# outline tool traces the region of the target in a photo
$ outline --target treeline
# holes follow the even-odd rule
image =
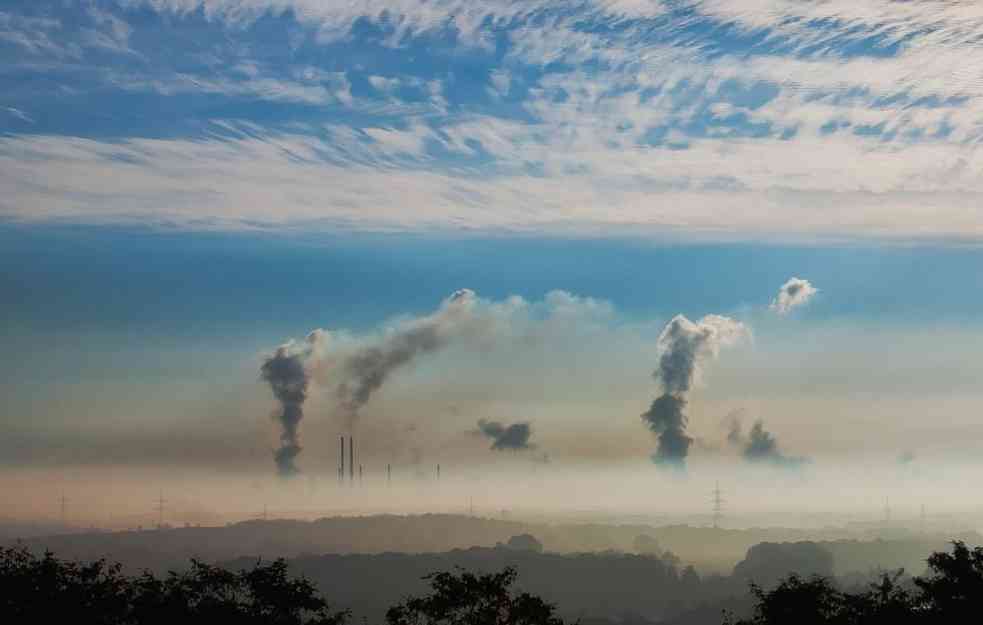
[[[955,541],[950,552],[935,552],[927,559],[928,569],[925,575],[906,579],[902,571],[882,574],[879,581],[860,591],[845,591],[828,577],[814,576],[807,578],[792,574],[768,591],[752,583],[751,592],[755,600],[754,616],[746,620],[726,621],[738,625],[879,625],[966,624],[983,622],[983,548],[969,549],[963,542]]]
[[[308,579],[289,576],[286,561],[258,562],[251,568],[233,571],[194,560],[188,570],[159,577],[148,571],[135,577],[123,574],[120,565],[100,560],[88,563],[60,560],[49,552],[39,557],[22,548],[0,549],[0,623],[75,623],[87,625],[215,625],[346,625],[351,619],[348,610],[334,610]],[[385,616],[388,625],[421,625],[431,623],[482,625],[565,625],[555,614],[555,607],[536,596],[512,590],[516,575],[515,569],[507,568],[498,573],[476,574],[460,570],[427,575],[430,593],[409,598],[389,608]]]
[[[346,625],[352,619],[349,611],[334,609],[307,578],[290,576],[286,561],[260,562],[237,571],[193,560],[189,569],[160,576],[147,572],[135,576],[125,575],[119,565],[100,560],[88,563],[60,560],[49,552],[39,557],[20,547],[0,550],[0,623],[48,622],[117,625],[224,623],[251,625]],[[978,622],[983,602],[983,550],[956,541],[950,551],[930,555],[925,575],[908,579],[900,572],[883,575],[866,589],[844,590],[831,577],[790,575],[769,590],[752,584],[753,615],[743,621],[727,615],[723,622],[736,625],[892,625]],[[515,590],[516,570],[508,566],[500,572],[475,573],[460,569],[426,575],[428,590],[394,604],[384,613],[387,625],[565,625],[552,604],[535,595]]]

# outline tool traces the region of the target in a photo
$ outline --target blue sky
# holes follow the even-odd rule
[[[347,349],[432,312],[457,288],[475,289],[489,310],[542,340],[508,350],[449,352],[398,377],[373,409],[380,424],[399,415],[435,415],[431,427],[453,441],[481,418],[532,418],[554,457],[578,460],[571,431],[611,437],[610,448],[645,462],[654,444],[637,419],[652,398],[659,331],[673,315],[730,315],[753,329],[754,342],[719,355],[693,399],[692,428],[712,456],[721,417],[739,409],[763,419],[791,453],[816,458],[876,454],[890,467],[904,451],[923,457],[971,457],[983,433],[977,425],[981,294],[981,87],[983,10],[970,3],[759,0],[362,0],[100,0],[69,2],[8,0],[0,8],[0,288],[0,337],[16,357],[0,363],[8,465],[41,466],[81,463],[209,463],[215,446],[237,450],[213,461],[269,472],[271,397],[258,378],[259,359],[281,341],[324,327]],[[767,307],[783,283],[796,275],[820,288],[813,300],[782,319]],[[337,425],[324,407],[307,422],[320,436]],[[174,431],[190,431],[186,459],[170,442]],[[453,410],[430,398],[457,393]]]

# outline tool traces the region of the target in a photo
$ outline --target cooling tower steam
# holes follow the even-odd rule
[[[777,295],[770,305],[770,309],[783,317],[794,309],[806,304],[818,291],[808,280],[793,277],[781,286]]]
[[[288,477],[299,473],[295,461],[301,450],[299,435],[299,427],[303,417],[303,410],[307,395],[310,379],[309,364],[315,360],[327,337],[326,333],[320,330],[315,330],[309,334],[303,343],[289,342],[278,347],[273,354],[268,356],[261,366],[261,377],[269,384],[273,394],[279,405],[279,410],[275,416],[281,427],[280,446],[274,453],[274,459],[280,476]]]
[[[655,463],[680,469],[684,468],[686,458],[693,440],[686,432],[688,421],[685,411],[689,392],[702,379],[702,370],[706,363],[718,357],[721,348],[733,345],[750,336],[750,331],[743,323],[724,316],[708,315],[694,323],[682,315],[677,315],[664,328],[658,340],[660,355],[658,368],[653,375],[662,387],[664,393],[653,401],[648,411],[641,415],[642,420],[658,437],[658,447],[652,458]]]
[[[493,441],[490,449],[498,451],[510,450],[515,451],[531,449],[535,446],[529,443],[532,432],[530,423],[522,422],[506,425],[498,421],[491,421],[483,419],[478,421],[478,432]]]

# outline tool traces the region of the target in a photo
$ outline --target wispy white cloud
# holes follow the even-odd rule
[[[793,189],[715,190],[691,180],[684,184],[658,186],[655,176],[663,173],[671,179],[684,164],[675,162],[679,152],[666,152],[660,166],[648,162],[649,180],[639,176],[581,175],[485,177],[389,166],[392,154],[416,149],[410,138],[418,129],[401,136],[378,133],[360,157],[340,164],[324,160],[336,139],[322,140],[306,135],[262,135],[229,140],[135,140],[117,143],[59,137],[8,138],[0,141],[0,182],[6,191],[0,209],[9,219],[145,220],[231,228],[256,223],[287,226],[320,223],[372,229],[475,228],[575,231],[660,231],[711,237],[790,235],[847,237],[851,236],[980,238],[983,228],[976,212],[983,190],[979,182],[974,190],[927,193],[923,192]],[[716,164],[746,162],[753,168],[767,168],[751,156],[737,152],[691,156],[709,176]],[[814,168],[801,163],[801,172],[812,172]],[[718,157],[706,168],[706,156]],[[365,154],[377,159],[366,164]]]
[[[983,192],[983,164],[977,147],[983,137],[983,82],[973,68],[983,64],[979,38],[983,9],[968,4],[924,2],[758,2],[623,0],[484,0],[368,0],[356,4],[305,0],[119,0],[115,6],[153,8],[176,21],[198,14],[233,42],[266,15],[295,18],[287,61],[272,62],[247,41],[199,49],[200,66],[107,67],[96,73],[105,84],[124,92],[149,92],[169,97],[202,94],[343,113],[316,119],[196,119],[216,132],[200,137],[153,142],[136,137],[86,142],[53,136],[13,136],[2,139],[0,153],[13,171],[31,162],[23,177],[5,174],[4,214],[26,217],[114,214],[125,206],[147,207],[176,219],[205,219],[289,222],[323,219],[374,227],[550,228],[557,224],[623,227],[630,225],[754,236],[780,231],[805,234],[902,236],[981,236],[973,201]],[[123,54],[139,46],[132,28],[110,1],[87,14],[93,32],[70,44],[53,43],[63,23],[0,13],[0,37],[32,55],[83,61],[82,51],[95,47]],[[301,39],[311,45],[356,45],[352,29],[361,19],[376,23],[386,46],[426,57],[445,45],[455,46],[441,62],[470,54],[481,62],[452,70],[428,57],[366,69],[360,61],[318,67],[315,54],[293,56]],[[89,180],[114,179],[113,169],[127,176],[119,202]],[[186,207],[170,207],[166,194],[197,198]],[[441,46],[411,46],[420,36]],[[264,188],[240,194],[262,179]],[[265,217],[257,201],[270,201]]]
[[[33,55],[44,54],[60,58],[77,58],[82,54],[79,46],[73,42],[63,43],[56,42],[57,33],[62,27],[61,22],[55,18],[45,17],[28,17],[6,12],[0,12],[0,42],[11,44]]]

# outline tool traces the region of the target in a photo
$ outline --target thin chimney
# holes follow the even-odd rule
[[[338,478],[340,482],[344,482],[345,466],[345,437],[341,435],[340,440],[340,458],[339,473]]]
[[[354,482],[354,453],[353,436],[349,436],[349,478],[350,482]]]

